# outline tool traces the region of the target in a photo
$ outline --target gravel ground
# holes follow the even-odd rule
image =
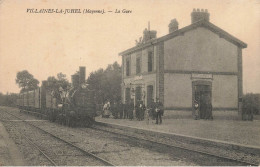
[[[204,155],[192,154],[188,151],[185,151],[177,148],[173,150],[167,147],[157,146],[152,143],[142,142],[126,137],[110,134],[112,133],[106,133],[92,129],[75,129],[62,126],[48,122],[39,122],[33,122],[33,123],[50,132],[60,136],[68,140],[85,149],[90,151],[95,154],[104,158],[111,162],[116,162],[115,165],[158,165],[156,166],[163,165],[213,165],[211,164],[220,165],[234,165],[234,163],[222,162],[218,158],[212,157],[210,162],[208,161],[208,157]],[[31,116],[20,114],[24,120]],[[235,165],[241,165],[240,163]]]
[[[102,132],[98,132],[92,129],[84,129],[84,131],[81,129],[70,128],[62,126],[55,124],[44,122],[33,122],[39,126],[55,134],[75,144],[80,147],[93,153],[115,164],[120,166],[125,165],[140,165],[138,166],[147,165],[154,166],[154,165],[158,166],[160,165],[164,166],[175,165],[195,165],[195,163],[190,162],[186,162],[180,159],[164,153],[165,152],[159,152],[143,146],[138,144],[134,142],[130,142],[128,138],[118,136],[107,133]]]
[[[85,166],[103,166],[104,164],[105,163],[101,162],[98,161],[92,157],[87,156],[77,149],[71,146],[70,146],[63,142],[54,138],[48,134],[44,133],[40,130],[33,127],[23,122],[19,121],[13,121],[9,122],[5,121],[5,126],[9,128],[10,128],[9,131],[18,132],[18,130],[28,137],[31,141],[32,141],[46,154],[58,165],[62,165],[62,166],[66,165],[70,166],[74,165]],[[46,159],[42,159],[44,160],[38,158],[38,154],[31,154],[33,158],[34,159],[32,164],[29,165],[53,165],[47,163]],[[2,117],[9,114],[3,112],[0,117]],[[6,116],[5,119],[9,119]],[[21,143],[17,143],[18,145]],[[28,155],[28,151],[27,154],[25,155]],[[41,155],[40,158],[42,157]]]
[[[90,132],[85,132],[79,129],[75,129],[44,121],[36,121],[32,123],[39,126],[44,129],[49,131],[56,135],[60,136],[84,149],[92,152],[99,156],[103,157],[103,158],[108,160],[113,163],[114,161],[116,165],[146,165],[157,166],[161,165],[165,166],[180,165],[195,165],[195,163],[189,162],[185,162],[185,159],[183,160],[176,158],[171,155],[165,154],[164,152],[160,152],[154,151],[144,147],[139,146],[134,143],[129,143],[122,139],[115,140],[115,135],[107,134],[102,134],[101,132],[95,133],[95,130],[91,129],[86,129]],[[7,110],[21,116],[24,119],[28,120],[32,120],[33,117],[25,114],[20,113],[14,110]],[[72,165],[77,165],[76,163]]]
[[[20,134],[10,122],[3,122],[4,125],[10,136],[18,147],[24,158],[25,164],[31,166],[51,166],[52,164],[48,162],[48,160],[36,149]]]
[[[134,129],[125,131],[127,130],[123,128],[121,128],[121,129],[113,127],[98,126],[94,126],[98,129],[104,130],[109,132],[109,131],[120,134],[134,136],[138,138],[148,139],[157,142],[164,143],[170,145],[186,148],[191,149],[197,150],[213,154],[214,155],[216,154],[225,157],[233,158],[234,159],[243,160],[247,162],[253,162],[257,164],[260,163],[260,155],[249,153],[247,151],[241,150],[237,150],[231,147],[232,148],[230,148],[225,145],[221,146],[222,145],[215,145],[210,142],[209,143],[197,141],[195,141],[191,138],[185,138],[177,136],[169,136],[171,137],[163,136],[158,136],[158,134],[150,133],[145,133],[141,131],[138,131]]]
[[[0,166],[24,166],[25,164],[23,155],[20,152],[14,141],[10,136],[8,132],[6,130],[4,126],[0,120]]]

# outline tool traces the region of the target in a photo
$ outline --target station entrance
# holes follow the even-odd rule
[[[193,103],[192,101],[193,107],[193,114],[195,111],[195,107],[194,109],[195,102],[198,103],[199,106],[198,111],[199,109],[198,115],[200,119],[211,119],[212,117],[212,98],[211,100],[212,94],[212,86],[211,82],[205,81],[194,81],[193,84]]]
[[[131,97],[131,95],[130,88],[126,88],[125,91],[125,104],[126,104],[130,103]]]
[[[154,86],[151,85],[147,86],[147,108],[151,108],[151,107],[153,100],[153,87]]]
[[[135,104],[138,104],[142,99],[142,90],[141,86],[137,86],[135,90]]]

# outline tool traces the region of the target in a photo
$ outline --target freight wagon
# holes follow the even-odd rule
[[[64,125],[73,126],[89,126],[93,124],[96,113],[96,105],[94,99],[94,91],[88,89],[85,83],[85,67],[80,67],[80,71],[72,76],[72,88],[69,90],[60,90],[56,93],[54,90],[48,89],[48,81],[43,81],[41,87],[31,91],[24,92],[19,94],[19,98],[17,100],[17,105],[21,111],[25,110],[40,114],[41,115],[47,116],[50,121],[55,121]]]

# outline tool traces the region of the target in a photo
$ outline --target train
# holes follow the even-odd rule
[[[16,102],[18,108],[22,111],[27,111],[39,114],[47,117],[50,121],[73,127],[90,127],[95,122],[96,110],[96,104],[94,98],[95,95],[93,90],[90,90],[88,86],[85,82],[85,67],[79,67],[79,72],[71,76],[72,80],[72,86],[68,89],[60,87],[57,92],[48,88],[48,82],[43,80],[41,87],[34,90],[24,92],[19,94]]]

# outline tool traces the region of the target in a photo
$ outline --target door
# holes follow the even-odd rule
[[[147,108],[151,108],[151,106],[153,99],[153,87],[154,86],[151,85],[147,86]]]
[[[140,102],[142,99],[142,95],[141,88],[139,85],[137,88],[136,86],[135,95],[135,104],[139,104],[137,103]]]
[[[130,88],[126,88],[125,91],[125,104],[131,103],[130,102],[131,95],[130,92]]]
[[[205,82],[198,82],[193,83],[193,112],[194,110],[194,101],[197,101],[199,104],[199,117],[202,119],[206,119],[212,117],[212,113],[211,108],[212,110],[211,97],[211,93],[212,95],[211,88],[211,82],[208,82],[210,83],[203,81]]]

